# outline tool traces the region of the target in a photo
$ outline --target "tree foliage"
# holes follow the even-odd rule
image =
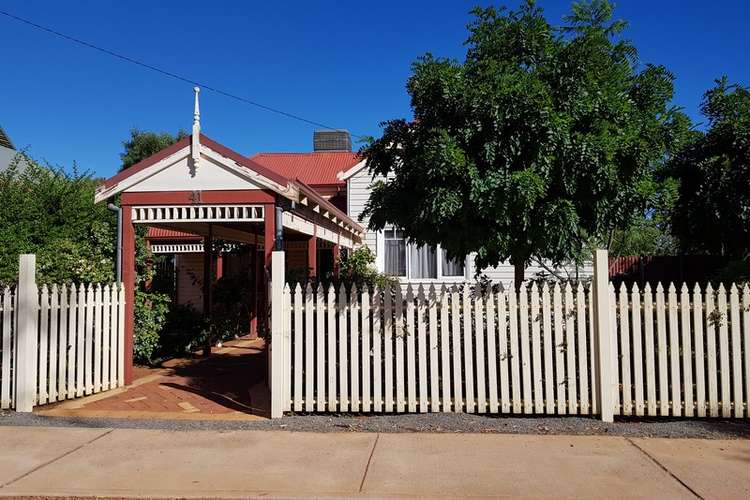
[[[683,116],[670,107],[674,79],[664,66],[640,65],[635,47],[620,36],[626,23],[612,19],[612,6],[605,0],[575,3],[564,27],[553,27],[532,0],[517,10],[477,8],[469,28],[466,57],[463,63],[426,54],[413,64],[413,73],[407,84],[414,120],[395,119],[385,123],[382,137],[363,149],[371,172],[386,180],[376,183],[364,213],[374,230],[392,224],[402,227],[409,238],[419,244],[440,244],[454,257],[476,252],[478,269],[507,260],[522,265],[532,259],[547,259],[556,264],[584,258],[591,245],[605,243],[615,229],[627,227],[641,212],[647,198],[654,195],[650,176],[676,141],[675,128]]]
[[[37,257],[37,282],[42,283],[74,283],[114,282],[114,264],[116,233],[116,216],[102,204],[94,205],[93,200],[97,181],[90,176],[76,171],[69,173],[62,169],[41,165],[26,155],[26,168],[19,170],[14,166],[0,173],[0,283],[7,284],[14,283],[17,279],[19,254],[34,253]]]
[[[167,132],[157,132],[145,131],[135,128],[130,130],[130,138],[123,142],[124,151],[121,155],[122,164],[120,170],[124,170],[146,158],[177,142],[188,135],[184,130],[179,130],[175,136]]]
[[[680,181],[679,194],[672,220],[675,233],[678,237],[683,251],[695,253],[706,253],[740,259],[749,257],[750,251],[750,90],[731,83],[725,78],[716,81],[716,86],[706,92],[701,107],[701,112],[707,119],[707,130],[693,138],[692,142],[668,164],[669,173]]]

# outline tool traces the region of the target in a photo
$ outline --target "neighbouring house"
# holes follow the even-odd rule
[[[22,153],[16,150],[16,149],[9,137],[2,127],[0,125],[0,173],[12,165],[17,165],[18,169],[22,170],[27,164]]]

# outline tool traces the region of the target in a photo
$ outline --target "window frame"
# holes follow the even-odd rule
[[[383,246],[382,245],[383,254],[383,258],[382,260],[383,264],[381,272],[390,276],[401,279],[403,278],[408,279],[409,273],[409,244],[405,237],[395,238],[395,231],[400,231],[396,228],[392,226],[384,229],[380,232],[382,236]],[[398,274],[388,274],[386,271],[387,267],[386,260],[386,242],[390,240],[404,240],[404,268],[405,270],[403,275]],[[386,238],[386,231],[394,231],[394,237],[390,238]]]
[[[464,260],[464,274],[455,276],[447,276],[443,275],[443,250],[440,244],[436,245],[435,256],[436,260],[437,278],[423,278],[413,277],[412,273],[411,256],[411,250],[419,245],[406,241],[405,242],[404,250],[405,254],[405,275],[390,275],[406,283],[462,283],[467,281],[467,273],[469,269],[469,255]],[[385,243],[386,239],[385,232],[391,230],[396,230],[395,227],[390,226],[378,231],[376,238],[377,250],[382,250],[382,259],[379,254],[377,259],[379,271],[385,273],[386,268]]]

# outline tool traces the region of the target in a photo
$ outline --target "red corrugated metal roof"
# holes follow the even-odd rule
[[[151,240],[157,240],[161,239],[174,240],[201,241],[203,239],[201,236],[189,233],[179,231],[153,227],[149,227],[148,230],[147,238]]]
[[[346,184],[337,178],[337,173],[347,170],[361,161],[361,157],[356,152],[340,151],[320,151],[304,153],[260,153],[249,158],[254,162],[289,179],[298,179],[311,186],[320,185],[331,185]]]

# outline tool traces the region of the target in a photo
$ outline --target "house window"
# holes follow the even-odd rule
[[[385,274],[396,276],[406,276],[406,243],[404,238],[403,231],[391,228],[384,231],[384,252]]]
[[[420,246],[410,245],[410,277],[414,279],[435,279],[438,277],[437,262],[437,255],[436,248],[428,245]]]
[[[442,275],[448,277],[463,277],[465,273],[465,260],[458,260],[449,258],[446,252],[441,249],[442,269]]]
[[[387,275],[405,278],[416,281],[433,280],[440,280],[444,278],[450,281],[461,281],[465,275],[465,258],[460,260],[449,258],[439,245],[435,246],[427,245],[419,245],[408,243],[402,230],[390,227],[383,230],[382,234],[382,260],[378,265]]]

